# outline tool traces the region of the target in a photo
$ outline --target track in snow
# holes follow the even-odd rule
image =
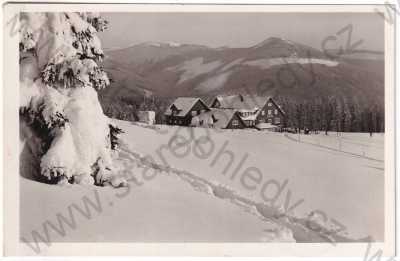
[[[208,194],[217,199],[224,200],[236,205],[245,211],[256,216],[264,222],[277,224],[284,228],[289,230],[297,242],[329,242],[334,244],[337,242],[356,242],[357,240],[349,238],[341,234],[339,228],[327,228],[308,218],[300,218],[290,215],[279,208],[268,205],[262,202],[257,202],[242,196],[232,189],[226,186],[219,184],[215,184],[205,179],[195,175],[187,171],[174,168],[170,166],[165,166],[151,161],[137,153],[129,150],[127,146],[121,145],[120,156],[129,160],[138,162],[140,166],[146,166],[164,173],[168,175],[174,175],[184,182],[190,185],[196,191]]]

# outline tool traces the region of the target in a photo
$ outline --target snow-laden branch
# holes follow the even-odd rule
[[[102,185],[105,181],[116,186],[126,183],[117,177],[113,171],[112,153],[117,147],[118,128],[110,123],[109,119],[104,115],[98,99],[97,90],[104,88],[109,84],[109,79],[101,67],[97,64],[103,57],[100,40],[95,34],[106,28],[107,22],[97,14],[91,13],[22,13],[20,19],[21,23],[20,40],[20,104],[21,120],[27,123],[20,125],[34,129],[35,141],[40,138],[42,145],[41,155],[36,155],[40,160],[40,176],[51,182],[64,182]],[[23,144],[29,144],[29,137]]]

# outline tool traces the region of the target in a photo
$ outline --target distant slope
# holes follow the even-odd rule
[[[352,101],[357,103],[370,104],[375,103],[383,105],[384,99],[384,65],[378,54],[378,59],[367,59],[361,56],[344,56],[339,59],[331,60],[321,51],[292,41],[271,37],[256,45],[246,48],[211,48],[195,45],[176,45],[157,43],[146,43],[122,49],[106,51],[104,67],[113,80],[112,86],[100,94],[109,97],[147,95],[152,95],[165,97],[188,96],[211,96],[221,94],[244,93],[267,95],[282,96],[297,100],[311,99],[320,97],[335,96],[344,101]]]
[[[154,63],[164,59],[169,56],[183,54],[190,51],[200,49],[205,49],[208,47],[197,45],[191,45],[183,44],[185,45],[166,43],[155,43],[149,42],[132,46],[127,48],[115,49],[106,50],[106,55],[113,60],[117,61],[121,64],[127,66],[141,66],[147,63]]]

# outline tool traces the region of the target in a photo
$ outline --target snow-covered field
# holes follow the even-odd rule
[[[333,132],[329,135],[302,135],[298,142],[298,135],[248,130],[214,130],[165,126],[141,126],[128,122],[116,121],[125,132],[121,137],[123,142],[117,162],[120,167],[120,173],[128,177],[130,187],[115,189],[108,187],[84,187],[79,185],[51,186],[21,178],[21,236],[31,241],[31,230],[43,231],[45,220],[57,225],[57,213],[67,217],[73,212],[76,216],[76,230],[64,224],[67,232],[63,235],[46,225],[52,241],[159,241],[196,241],[235,242],[286,241],[311,242],[359,240],[371,235],[376,240],[383,240],[384,220],[384,206],[383,135],[377,134],[371,138],[366,134],[343,134],[340,147],[336,147],[338,139]],[[90,220],[70,205],[84,206],[82,200],[85,195],[94,200],[96,194],[101,208],[100,212],[93,209]],[[358,145],[363,148],[358,154]]]

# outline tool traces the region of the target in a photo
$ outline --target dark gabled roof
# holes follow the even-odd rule
[[[213,126],[217,128],[226,128],[234,116],[238,112],[234,109],[224,109],[212,108],[210,111],[206,112],[194,117],[205,122],[213,122]],[[239,116],[238,114],[238,118],[241,122],[242,121]],[[244,124],[243,121],[242,124]]]
[[[219,108],[226,109],[235,109],[239,111],[245,111],[247,110],[252,111],[263,108],[268,100],[271,100],[278,108],[281,112],[281,113],[285,114],[285,112],[280,105],[277,104],[274,99],[270,96],[262,97],[254,95],[231,95],[229,96],[218,96],[213,100],[212,105],[217,99],[220,104]]]
[[[164,114],[167,115],[172,115],[172,110],[170,109],[174,106],[178,109],[178,113],[173,116],[178,116],[183,117],[187,115],[187,114],[192,108],[196,103],[198,101],[199,101],[207,108],[208,108],[205,104],[200,98],[188,97],[179,97],[175,99],[175,100],[168,108],[165,112]]]
[[[220,108],[226,109],[247,110],[254,110],[263,108],[265,104],[270,97],[262,97],[250,95],[231,95],[229,96],[219,96],[214,99],[213,104],[217,99],[220,104]]]

